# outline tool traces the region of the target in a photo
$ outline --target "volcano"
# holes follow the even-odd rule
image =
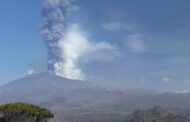
[[[179,94],[175,93],[151,93],[146,91],[130,89],[125,90],[121,89],[112,89],[108,87],[104,87],[95,84],[91,82],[76,80],[68,79],[61,77],[55,75],[51,73],[42,73],[40,74],[35,74],[29,75],[23,78],[10,82],[7,84],[0,87],[0,104],[8,103],[13,102],[22,102],[33,103],[47,108],[51,110],[61,117],[68,114],[72,113],[72,115],[91,113],[126,113],[131,112],[137,109],[153,107],[154,106],[162,106],[172,108],[179,110],[183,110],[186,109],[190,110],[190,93],[183,93]]]
[[[96,104],[107,103],[115,100],[119,97],[124,96],[123,92],[116,91],[101,87],[90,82],[88,82],[77,80],[68,79],[61,77],[55,75],[51,73],[40,73],[42,74],[37,74],[29,75],[25,77],[11,82],[5,85],[0,87],[0,103],[15,102],[28,102],[42,105],[49,108],[54,108],[54,106],[56,106],[60,108],[76,108],[84,106],[92,105]]]

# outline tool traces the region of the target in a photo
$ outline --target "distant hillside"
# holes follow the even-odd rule
[[[127,116],[127,119],[123,122],[190,122],[190,120],[186,117],[180,116],[182,115],[178,115],[171,111],[165,108],[161,107],[154,107],[154,108],[147,110],[142,110],[136,111],[133,113]]]
[[[138,110],[130,114],[124,113],[95,113],[77,114],[73,114],[65,115],[64,117],[60,117],[56,119],[55,119],[51,122],[190,122],[190,120],[186,117],[179,115],[170,110],[163,107],[156,107],[146,110]]]

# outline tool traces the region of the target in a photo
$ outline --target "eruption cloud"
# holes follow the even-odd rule
[[[70,24],[66,30],[66,25],[68,25],[66,21],[67,16],[74,10],[76,10],[77,7],[72,4],[74,0],[44,0],[43,3],[43,16],[44,22],[42,30],[42,33],[43,37],[48,49],[48,71],[53,73],[59,76],[71,79],[75,79],[84,80],[85,76],[81,69],[79,65],[80,59],[89,57],[89,55],[99,54],[100,53],[106,51],[104,52],[115,50],[116,48],[110,44],[105,42],[98,42],[89,41],[86,34],[80,30],[80,28],[78,24]]]

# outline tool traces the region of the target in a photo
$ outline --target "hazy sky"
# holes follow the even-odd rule
[[[115,84],[132,88],[144,88],[169,91],[178,91],[189,90],[190,86],[190,13],[190,0],[76,0],[75,5],[79,8],[76,12],[71,14],[68,20],[68,23],[77,23],[83,32],[87,34],[89,39],[98,42],[103,41],[110,44],[117,49],[105,54],[98,53],[97,55],[89,56],[80,59],[80,67],[86,75],[88,80],[103,83]],[[38,0],[2,0],[0,6],[0,53],[1,57],[0,64],[0,84],[3,84],[12,80],[25,76],[29,70],[33,70],[36,72],[41,72],[46,70],[45,66],[46,58],[46,47],[43,41],[40,33],[40,29],[42,22],[41,12],[42,6],[42,1]],[[94,57],[98,57],[98,60],[88,61],[93,59]]]

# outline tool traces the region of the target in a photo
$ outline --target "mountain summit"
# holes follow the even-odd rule
[[[42,101],[51,97],[62,97],[64,92],[65,93],[71,91],[88,87],[93,87],[93,85],[89,83],[76,80],[67,79],[65,78],[59,77],[51,73],[40,73],[42,74],[37,74],[29,75],[25,77],[11,82],[5,85],[0,87],[0,96],[4,99],[0,99],[0,102],[15,101],[26,101],[37,102],[37,103]]]
[[[0,103],[15,102],[21,101],[22,102],[28,102],[43,105],[46,107],[59,106],[59,108],[64,108],[69,106],[69,108],[77,108],[85,105],[85,106],[103,103],[104,102],[110,102],[117,99],[120,96],[124,94],[122,92],[112,91],[102,87],[100,87],[89,82],[82,81],[78,80],[67,79],[62,77],[57,76],[51,73],[40,73],[42,74],[37,74],[29,75],[25,77],[11,82],[5,85],[0,87]]]

